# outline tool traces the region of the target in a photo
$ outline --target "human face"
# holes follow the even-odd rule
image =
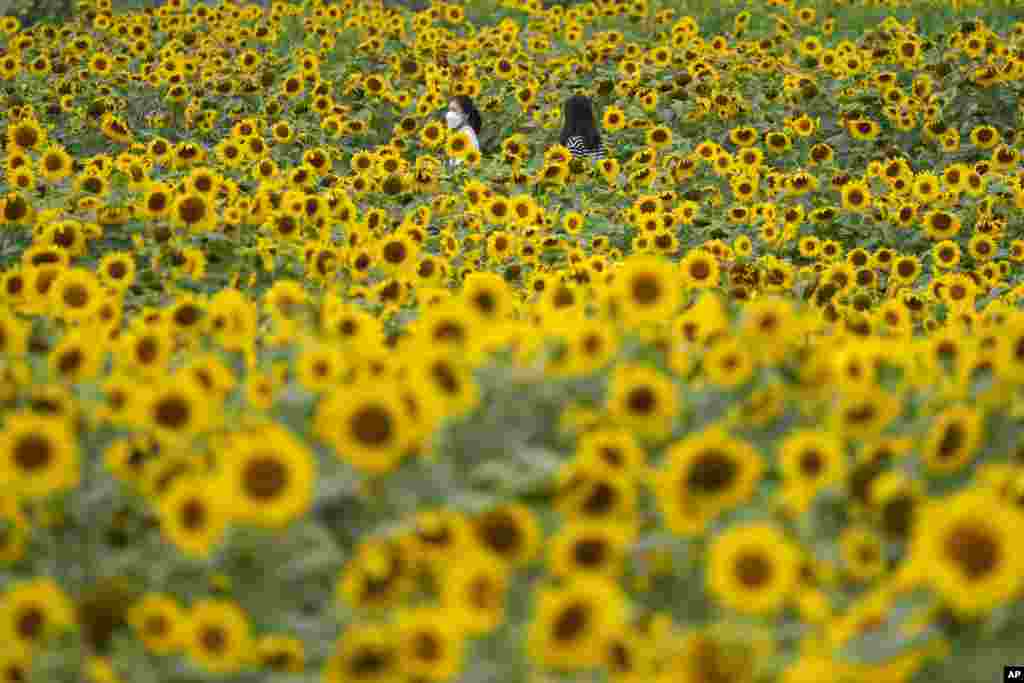
[[[450,129],[456,129],[465,124],[465,115],[461,107],[455,99],[449,102],[449,109],[446,115],[446,121]]]

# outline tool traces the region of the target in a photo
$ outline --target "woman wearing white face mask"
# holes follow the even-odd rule
[[[445,116],[447,125],[451,131],[465,133],[474,149],[479,153],[480,147],[478,138],[482,125],[482,118],[471,98],[464,95],[455,96],[450,102],[448,111]],[[460,160],[453,160],[453,165],[457,165]]]

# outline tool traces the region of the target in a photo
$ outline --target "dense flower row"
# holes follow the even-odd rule
[[[614,681],[907,681],[929,661],[955,653],[961,633],[1020,618],[1024,557],[1012,544],[1024,529],[1024,434],[1018,402],[1024,382],[1023,239],[1017,239],[1024,194],[1019,118],[1024,28],[965,18],[932,35],[910,14],[859,30],[868,9],[759,2],[692,17],[639,0],[546,7],[534,0],[487,7],[438,2],[420,13],[364,2],[249,5],[181,2],[124,14],[97,0],[65,26],[0,21],[0,101],[6,190],[0,201],[0,682],[76,674],[100,682],[279,672],[332,682],[450,681],[470,670],[512,681],[600,668]],[[580,91],[598,102],[608,156],[591,164],[555,142],[562,101]],[[457,94],[474,97],[485,119],[480,151],[436,115]]]

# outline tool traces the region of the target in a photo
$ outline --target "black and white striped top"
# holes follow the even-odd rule
[[[566,139],[565,147],[571,152],[574,157],[581,157],[589,159],[602,159],[606,155],[602,141],[596,148],[590,148],[586,146],[586,142],[582,136],[571,136]]]

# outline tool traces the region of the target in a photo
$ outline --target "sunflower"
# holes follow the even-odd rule
[[[847,469],[846,456],[839,439],[825,431],[803,429],[789,433],[779,446],[779,460],[784,480],[783,496],[787,507],[798,515],[806,512],[819,492],[829,487],[839,485],[845,480]]]
[[[47,182],[55,184],[60,182],[69,176],[72,171],[73,161],[70,155],[60,146],[54,145],[43,151],[39,161],[39,171],[42,176]]]
[[[403,670],[401,643],[395,626],[375,623],[350,625],[338,639],[333,650],[328,657],[323,676],[325,683],[392,683],[399,680]]]
[[[472,148],[468,133],[462,131],[448,136],[445,146],[446,155],[453,159],[464,159]]]
[[[860,182],[849,182],[842,186],[841,194],[842,202],[842,207],[847,211],[855,213],[864,213],[870,210],[872,206],[872,195],[870,189],[866,183]]]
[[[379,610],[391,608],[405,598],[414,586],[412,582],[412,544],[404,540],[383,540],[372,538],[360,543],[353,558],[344,569],[336,585],[336,599],[345,601],[348,605],[363,610]]]
[[[670,262],[660,257],[650,256],[634,256],[626,260],[615,276],[615,286],[623,306],[622,312],[628,319],[637,323],[645,323],[661,321],[671,316],[681,303],[681,293],[675,271]]]
[[[394,468],[405,454],[410,444],[411,436],[405,408],[394,387],[361,385],[353,387],[346,392],[329,395],[318,407],[315,417],[315,431],[322,440],[333,448],[336,455],[360,470],[370,473],[384,473]]]
[[[989,262],[995,257],[998,247],[996,240],[992,236],[984,234],[976,234],[968,241],[968,253],[978,262],[984,264]]]
[[[158,182],[149,182],[146,187],[138,207],[144,217],[155,219],[169,216],[173,208],[174,194],[172,187],[166,183]]]
[[[896,284],[901,285],[908,285],[913,283],[921,273],[922,268],[919,260],[916,256],[910,255],[905,255],[897,258],[894,262],[891,272],[891,276]]]
[[[193,232],[200,232],[212,230],[216,223],[215,211],[209,200],[200,194],[191,192],[187,192],[175,197],[170,215],[174,223]]]
[[[912,192],[914,200],[920,204],[924,205],[933,202],[938,198],[941,191],[941,182],[938,176],[933,173],[928,172],[924,172],[916,175],[912,183]]]
[[[961,222],[958,216],[951,212],[937,209],[926,212],[922,218],[927,236],[934,240],[939,241],[950,239],[959,233],[961,229]]]
[[[120,337],[118,341],[118,351],[115,355],[115,362],[117,367],[131,373],[139,373],[151,377],[156,377],[164,373],[168,362],[173,351],[174,342],[167,330],[154,325]]]
[[[627,122],[626,116],[623,110],[616,106],[612,105],[605,108],[602,118],[602,127],[607,130],[613,132],[619,131],[625,127]]]
[[[936,416],[934,424],[929,428],[925,442],[922,458],[930,471],[941,474],[947,474],[960,470],[969,465],[984,442],[984,420],[977,410],[965,405],[958,405],[945,409]]]
[[[695,249],[688,252],[678,266],[684,283],[690,288],[699,289],[707,289],[719,286],[720,270],[718,260],[714,255],[702,249]]]
[[[474,272],[464,279],[461,298],[466,304],[466,309],[472,313],[478,318],[479,324],[493,324],[509,316],[514,309],[514,295],[506,280],[496,273],[482,272]]]
[[[980,616],[1013,600],[1024,587],[1024,557],[1012,550],[1013,544],[1024,529],[1024,516],[1019,510],[1006,506],[982,489],[971,488],[956,494],[940,502],[936,501],[926,507],[911,539],[910,556],[923,577],[957,614],[969,618]]]
[[[601,666],[608,671],[609,681],[616,683],[636,683],[654,680],[654,675],[662,662],[660,647],[670,640],[665,634],[666,620],[660,614],[641,625],[624,624],[614,630],[604,642]]]
[[[476,553],[470,553],[461,557],[459,562],[449,566],[442,579],[441,592],[441,604],[453,623],[470,635],[482,635],[493,631],[504,622],[509,579],[507,567],[495,562],[488,556]]]
[[[970,133],[970,139],[972,144],[980,149],[986,150],[991,149],[1000,144],[1001,138],[999,131],[994,126],[988,125],[980,125],[972,129]]]
[[[264,306],[268,313],[280,320],[292,320],[298,317],[305,309],[308,303],[307,293],[303,285],[295,280],[282,278],[275,281],[273,285],[264,293]]]
[[[253,643],[251,638],[249,616],[236,604],[226,600],[204,599],[193,604],[188,614],[187,652],[190,659],[210,673],[221,675],[236,673],[247,665]]]
[[[301,386],[311,392],[318,394],[326,392],[340,383],[349,365],[343,350],[331,345],[323,344],[316,344],[304,348],[297,359],[296,372],[297,378]]]
[[[229,513],[217,491],[214,481],[200,478],[187,472],[180,472],[181,476],[171,479],[158,504],[161,531],[165,538],[185,554],[198,558],[206,558],[222,540],[230,520]],[[187,467],[188,461],[166,463],[173,468]]]
[[[220,489],[231,494],[233,518],[267,527],[282,527],[303,516],[312,504],[313,484],[316,474],[316,463],[313,454],[284,428],[273,425],[258,429],[254,433],[241,435],[232,440],[232,445],[222,464]]]
[[[450,348],[427,348],[418,353],[413,365],[412,379],[416,388],[420,390],[432,411],[441,416],[460,416],[475,408],[480,399],[480,393],[476,381],[464,360]]]
[[[459,302],[454,301],[435,308],[428,309],[417,322],[416,333],[426,347],[435,346],[444,346],[464,352],[475,346],[475,337],[478,333],[478,317]]]
[[[605,640],[624,624],[626,615],[624,598],[615,584],[601,579],[577,577],[563,587],[540,589],[537,594],[536,614],[531,622],[527,636],[527,650],[530,657],[546,668],[564,671],[579,670],[594,667],[601,662]]]
[[[933,262],[937,268],[944,269],[950,269],[955,267],[960,263],[961,253],[960,246],[955,242],[951,240],[943,240],[934,246],[931,252]]]
[[[9,359],[18,358],[25,354],[28,346],[29,328],[25,323],[4,307],[0,307],[0,354]]]
[[[0,480],[12,483],[21,496],[29,498],[41,498],[77,487],[80,480],[80,457],[77,442],[66,421],[60,417],[39,415],[29,412],[20,412],[7,415],[4,428],[0,433]]]
[[[725,605],[739,612],[751,614],[773,614],[778,612],[797,588],[799,557],[792,543],[777,527],[768,523],[755,522],[732,527],[714,539],[709,550],[707,581],[709,591]]]
[[[92,272],[83,268],[70,268],[62,271],[51,287],[49,293],[54,311],[66,320],[74,322],[80,322],[91,318],[97,311],[102,301],[100,283]]]
[[[379,243],[376,264],[386,273],[390,275],[398,275],[412,272],[417,262],[419,250],[419,245],[413,240],[401,234],[396,233],[389,236]]]
[[[47,576],[19,581],[10,585],[0,599],[0,637],[15,649],[30,653],[40,652],[50,638],[54,638],[75,625],[74,605],[61,587],[54,579]]]
[[[511,214],[511,223],[514,225],[524,229],[528,229],[535,226],[542,210],[538,205],[535,199],[529,194],[522,193],[511,198],[509,207]]]
[[[730,338],[725,338],[714,343],[704,357],[702,363],[703,371],[709,382],[726,389],[735,389],[747,383],[752,378],[757,366],[755,357],[738,339]]]
[[[213,412],[216,408],[194,383],[175,381],[174,377],[168,377],[151,390],[143,405],[145,423],[160,440],[168,444],[182,444],[199,435],[213,424]]]
[[[180,651],[185,645],[188,625],[187,614],[173,597],[159,593],[148,593],[129,609],[127,620],[149,652],[159,656],[164,656]]]
[[[607,400],[609,413],[624,427],[634,429],[640,436],[655,440],[662,440],[670,435],[681,408],[677,387],[671,379],[653,368],[635,364],[617,366],[612,376]]]
[[[780,297],[760,297],[745,307],[741,324],[741,334],[751,349],[760,359],[769,362],[777,362],[786,356],[801,333],[801,324],[791,302]]]
[[[172,332],[177,334],[183,340],[190,335],[194,335],[204,330],[206,317],[204,302],[193,295],[183,295],[178,298],[167,312],[167,319],[170,324]]]
[[[99,373],[105,357],[106,350],[102,344],[97,344],[95,339],[89,338],[79,328],[63,336],[59,344],[50,352],[49,363],[51,373],[62,381],[69,383],[76,383],[95,378]]]
[[[33,667],[32,654],[24,648],[10,647],[0,653],[0,683],[19,683],[29,680]],[[0,60],[0,76],[6,77],[3,73],[3,62]]]
[[[403,610],[396,619],[402,671],[407,676],[426,681],[447,681],[458,676],[463,669],[465,652],[465,639],[459,628],[449,619],[446,610],[426,607]]]
[[[443,569],[447,557],[473,552],[476,543],[473,531],[465,515],[459,512],[443,508],[432,508],[418,513],[413,517],[412,546],[418,558],[426,563],[427,567]]]
[[[666,451],[664,468],[655,474],[654,482],[658,503],[669,529],[680,534],[691,534],[700,532],[709,520],[749,499],[753,494],[760,481],[764,467],[762,456],[747,442],[729,435],[723,429],[715,427],[672,444]]]
[[[36,216],[36,212],[29,200],[21,194],[17,192],[10,192],[0,197],[0,218],[6,223],[14,223],[27,226],[31,225]]]
[[[620,346],[620,340],[615,329],[610,323],[596,319],[587,318],[582,320],[574,320],[569,326],[566,343],[570,374],[577,376],[589,375],[603,369],[615,358]]]
[[[539,550],[541,538],[541,528],[533,514],[526,506],[519,504],[510,504],[492,509],[479,515],[470,521],[478,546],[511,568],[520,567],[530,562]]]
[[[618,160],[609,156],[598,161],[597,168],[605,182],[610,185],[616,185],[619,181],[621,170],[621,166]]]
[[[604,427],[589,431],[580,436],[575,451],[575,461],[584,464],[590,462],[619,471],[623,476],[630,478],[641,473],[646,465],[646,454],[633,433],[625,429]]]
[[[18,122],[11,125],[7,128],[7,138],[8,142],[13,149],[20,150],[36,150],[46,144],[46,131],[37,121],[31,118],[25,118]]]
[[[646,145],[659,149],[666,147],[671,146],[673,139],[672,133],[669,127],[664,125],[661,125],[648,129],[645,135]]]
[[[886,568],[886,555],[883,541],[876,532],[869,527],[861,525],[845,528],[840,538],[840,547],[842,559],[847,574],[856,581],[863,582],[874,580],[883,574]]]
[[[273,634],[262,635],[256,642],[254,656],[255,662],[271,672],[277,674],[290,674],[302,673],[305,668],[305,648],[303,642],[297,638]]]
[[[429,149],[435,149],[444,144],[446,137],[445,130],[439,122],[431,121],[422,128],[419,136],[422,143]]]
[[[857,118],[849,121],[847,125],[850,134],[855,140],[866,141],[874,140],[879,134],[881,129],[878,123],[869,119],[863,118]]]
[[[610,523],[583,520],[568,522],[550,540],[548,567],[552,574],[562,577],[588,576],[603,577],[614,580],[624,572],[626,555],[634,535],[627,526],[620,523]]]

